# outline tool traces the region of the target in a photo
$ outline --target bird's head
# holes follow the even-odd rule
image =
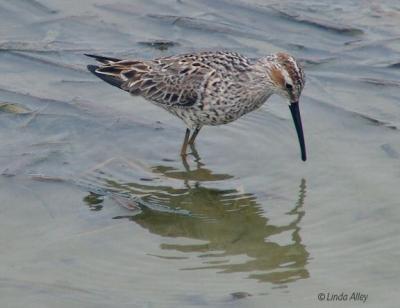
[[[305,84],[305,77],[304,72],[302,67],[295,58],[285,53],[278,53],[270,57],[271,64],[269,71],[269,76],[273,85],[274,92],[279,95],[286,99],[289,104],[298,103],[300,96]]]
[[[306,159],[306,152],[299,106],[299,100],[305,84],[305,75],[302,67],[295,58],[285,53],[278,53],[266,58],[268,62],[268,76],[270,80],[270,84],[274,93],[279,95],[285,99],[289,106],[298,136],[301,150],[301,157],[304,162]]]

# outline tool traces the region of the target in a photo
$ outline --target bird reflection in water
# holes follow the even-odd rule
[[[112,195],[118,196],[117,200],[120,204],[121,198],[129,201],[125,203],[141,209],[128,216],[120,216],[115,218],[128,218],[153,233],[164,237],[181,238],[200,240],[190,244],[177,240],[177,244],[161,243],[161,249],[178,252],[180,256],[171,258],[185,259],[185,253],[196,253],[199,259],[199,266],[183,269],[188,270],[215,269],[222,273],[232,273],[237,272],[248,273],[248,277],[262,282],[285,283],[310,277],[306,267],[309,254],[302,243],[299,224],[304,216],[304,202],[306,194],[306,181],[302,179],[299,186],[297,201],[287,215],[293,218],[286,225],[275,225],[270,222],[254,194],[241,192],[239,188],[226,189],[207,187],[214,183],[228,182],[233,177],[226,174],[217,174],[206,168],[193,148],[196,167],[192,170],[185,158],[183,162],[184,170],[168,166],[159,165],[147,170],[148,176],[143,178],[144,167],[124,160],[105,164],[99,169],[91,170],[95,173],[94,177],[98,183],[102,179],[106,184],[101,188],[105,191],[110,191]],[[289,237],[282,243],[274,241],[274,236]],[[126,180],[116,180],[114,174],[119,172],[120,177],[124,176]],[[127,174],[127,164],[132,168],[131,174]],[[92,203],[88,195],[86,199],[88,205]],[[107,168],[114,171],[98,171]],[[159,254],[159,258],[170,258]]]

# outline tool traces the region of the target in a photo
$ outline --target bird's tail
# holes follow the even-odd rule
[[[116,87],[121,88],[122,85],[124,81],[121,79],[117,77],[112,75],[104,74],[97,71],[101,68],[99,66],[93,65],[87,65],[87,69],[92,73],[104,81]]]
[[[154,84],[154,81],[144,80],[141,78],[151,70],[151,65],[145,61],[135,60],[121,60],[119,59],[101,56],[86,54],[88,56],[94,58],[102,64],[101,66],[92,65],[88,65],[87,69],[99,78],[112,85],[121,89],[129,92],[133,95],[137,95],[141,93],[142,89],[139,87],[143,86],[145,89],[149,89],[149,84]]]
[[[106,57],[97,55],[90,54],[86,54],[84,55],[95,59],[99,62],[105,64],[110,64],[121,61],[120,59],[110,57]]]
[[[122,85],[124,81],[120,78],[118,76],[118,72],[113,72],[113,70],[116,71],[115,70],[112,65],[117,62],[121,61],[120,59],[114,58],[95,55],[89,54],[85,54],[86,56],[91,57],[95,59],[99,62],[103,64],[105,66],[100,67],[95,65],[87,65],[87,69],[92,73],[104,81],[116,87],[121,88]]]

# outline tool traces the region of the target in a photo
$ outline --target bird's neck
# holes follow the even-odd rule
[[[274,73],[276,72],[277,67],[274,62],[268,60],[268,56],[264,58],[260,58],[253,66],[253,84],[256,84],[260,91],[260,92],[265,93],[266,96],[270,96],[277,90],[276,81],[276,74],[274,77]]]

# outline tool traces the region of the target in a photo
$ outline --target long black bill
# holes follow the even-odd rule
[[[297,133],[301,151],[301,159],[306,162],[306,150],[305,146],[304,137],[301,119],[298,101],[293,103],[291,103],[289,107],[291,112],[294,123]]]

